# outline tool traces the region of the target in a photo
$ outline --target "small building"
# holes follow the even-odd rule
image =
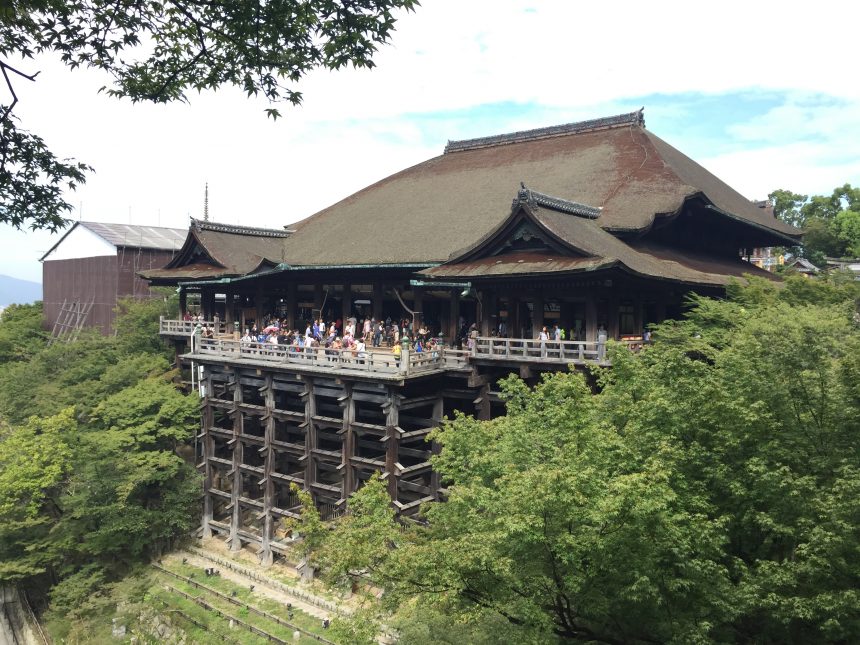
[[[813,276],[819,273],[820,270],[817,266],[807,259],[802,257],[798,257],[793,259],[785,264],[786,269],[792,270],[807,277]]]
[[[187,233],[185,229],[79,221],[75,223],[48,252],[40,258],[43,268],[43,290],[44,324],[47,329],[65,326],[98,328],[106,335],[113,333],[114,312],[118,299],[124,297],[149,298],[152,294],[149,283],[136,275],[141,271],[161,267],[171,260],[183,244]]]

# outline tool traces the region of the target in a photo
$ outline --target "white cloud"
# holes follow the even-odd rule
[[[380,49],[375,70],[318,71],[300,83],[306,99],[300,108],[283,107],[284,118],[274,122],[262,115],[267,104],[232,89],[191,97],[191,105],[155,106],[116,101],[96,92],[109,79],[90,71],[69,72],[56,63],[25,61],[25,69],[43,69],[37,83],[16,83],[21,102],[16,110],[26,126],[44,137],[56,152],[93,164],[97,171],[71,199],[86,219],[184,227],[188,214],[201,216],[204,181],[210,183],[210,210],[214,219],[277,227],[306,216],[391,173],[440,153],[446,140],[577,120],[635,109],[630,97],[658,94],[747,92],[789,92],[789,104],[748,122],[735,124],[727,134],[747,151],[701,159],[744,193],[754,198],[778,185],[809,192],[812,185],[831,186],[860,177],[851,152],[860,148],[856,115],[860,113],[860,87],[855,81],[856,45],[847,37],[834,34],[834,25],[853,25],[860,16],[858,5],[830,0],[815,3],[730,1],[714,5],[685,2],[575,2],[508,0],[429,0],[414,13],[402,16],[390,45]],[[20,236],[0,230],[2,243],[22,245]],[[830,102],[804,103],[804,96],[831,96]],[[16,274],[16,266],[0,261],[0,273]],[[684,138],[672,137],[672,144],[684,151]],[[33,240],[33,259],[43,245],[42,240]],[[506,109],[513,104],[529,105],[529,110]]]

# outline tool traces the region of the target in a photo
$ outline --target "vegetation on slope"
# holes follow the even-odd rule
[[[76,342],[48,345],[40,328],[39,307],[16,307],[5,311],[0,326],[0,477],[0,582],[19,584],[38,595],[50,589],[51,611],[72,617],[85,615],[109,589],[109,584],[184,537],[196,521],[199,492],[198,474],[180,455],[199,423],[196,401],[175,389],[166,351],[158,339],[158,315],[168,313],[164,301],[123,302],[116,337],[88,334]]]
[[[614,368],[600,373],[600,393],[593,393],[579,373],[547,375],[533,391],[513,376],[504,385],[508,415],[485,423],[461,415],[432,435],[443,447],[434,463],[449,490],[448,501],[424,508],[427,525],[398,526],[388,508],[382,483],[373,479],[352,497],[352,511],[313,556],[331,579],[349,585],[359,574],[386,589],[385,603],[397,613],[385,620],[399,627],[402,643],[600,642],[604,643],[703,642],[855,642],[860,640],[860,388],[859,285],[791,278],[782,289],[762,280],[734,289],[724,302],[695,297],[686,320],[656,326],[654,344],[636,356],[619,347],[613,355]]]

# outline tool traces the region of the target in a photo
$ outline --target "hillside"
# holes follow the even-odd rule
[[[4,307],[12,304],[28,304],[42,299],[42,285],[39,283],[19,279],[4,275],[0,275],[0,307]]]

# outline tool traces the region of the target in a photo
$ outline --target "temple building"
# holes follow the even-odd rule
[[[647,325],[680,315],[689,292],[720,296],[729,282],[749,273],[776,280],[774,275],[742,260],[755,248],[798,245],[800,231],[778,220],[645,128],[643,111],[607,118],[449,143],[441,155],[394,174],[289,227],[270,230],[193,221],[181,251],[163,268],[140,272],[154,284],[179,285],[184,307],[194,297],[207,320],[219,322],[215,339],[199,339],[183,358],[202,368],[203,417],[200,462],[206,478],[203,533],[222,533],[235,549],[248,542],[256,544],[265,563],[283,547],[279,519],[296,513],[292,482],[312,492],[324,515],[341,513],[351,492],[374,471],[382,471],[397,509],[406,514],[445,493],[428,462],[435,447],[425,441],[429,431],[457,409],[486,419],[504,413],[496,382],[512,372],[533,380],[543,371],[607,362],[605,338],[640,347]],[[417,353],[405,345],[401,356],[367,350],[366,354],[310,347],[268,347],[240,342],[237,336],[271,314],[302,333],[311,319],[407,319],[446,340],[438,351]],[[193,323],[162,320],[162,334],[185,349]],[[564,341],[550,342],[538,336],[544,327],[564,329]],[[470,348],[460,348],[457,341],[475,324]]]

